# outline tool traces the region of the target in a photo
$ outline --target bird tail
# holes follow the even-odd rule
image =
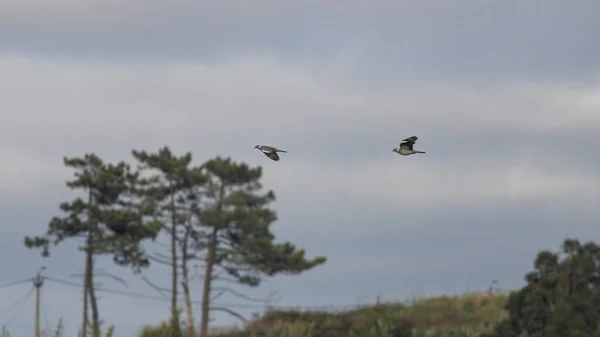
[[[279,152],[286,153],[288,152],[284,150],[279,150],[279,149],[275,152]]]
[[[414,151],[414,153],[418,153],[423,154],[427,152],[422,151]]]

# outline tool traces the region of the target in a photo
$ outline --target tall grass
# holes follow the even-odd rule
[[[468,296],[456,297],[442,297],[418,300],[409,305],[394,303],[386,303],[338,313],[290,310],[284,311],[270,311],[249,323],[242,329],[233,329],[225,332],[213,333],[210,337],[479,337],[492,331],[494,326],[506,316],[504,305],[507,295],[472,294]],[[155,327],[146,327],[140,332],[139,337],[170,337],[167,325]]]

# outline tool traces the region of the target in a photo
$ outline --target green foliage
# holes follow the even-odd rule
[[[0,337],[12,337],[12,335],[6,326],[2,325],[0,332]]]
[[[200,234],[194,227],[191,221],[193,216],[199,212],[199,202],[206,179],[200,167],[191,167],[192,156],[189,152],[181,156],[174,155],[169,148],[165,146],[154,153],[133,150],[132,154],[139,164],[139,172],[145,173],[145,177],[138,180],[138,190],[146,205],[151,211],[157,225],[170,236],[170,254],[169,259],[154,259],[154,261],[171,266],[171,308],[170,333],[173,337],[182,335],[177,304],[180,269],[184,271],[182,282],[184,286],[184,290],[188,289],[187,268],[188,261],[198,257],[189,249]],[[186,300],[189,304],[189,292],[185,292]]]
[[[85,192],[85,198],[77,197],[70,202],[62,202],[59,208],[64,213],[63,217],[52,217],[45,235],[36,237],[25,237],[24,243],[27,248],[42,248],[42,256],[49,257],[49,244],[57,245],[67,239],[85,238],[85,245],[79,249],[86,252],[84,284],[92,311],[92,325],[96,336],[99,332],[99,313],[93,284],[94,267],[93,259],[94,255],[110,254],[116,264],[131,267],[133,271],[138,273],[150,264],[140,243],[144,239],[155,238],[158,233],[159,227],[145,221],[148,214],[144,205],[136,201],[138,174],[131,172],[130,166],[123,162],[115,164],[105,164],[96,154],[87,154],[82,158],[63,158],[64,165],[74,170],[75,179],[65,182],[68,188]]]
[[[146,326],[139,332],[138,336],[141,337],[163,337],[170,336],[171,326],[165,322],[164,322],[160,325],[155,327],[153,326]]]
[[[63,336],[63,332],[64,328],[62,319],[59,319],[57,326],[55,330],[52,335],[54,337],[61,337]]]
[[[49,243],[56,245],[66,239],[86,237],[89,241],[82,249],[93,254],[112,254],[115,263],[122,265],[129,265],[136,271],[148,266],[149,262],[139,244],[142,239],[153,238],[157,235],[157,226],[144,222],[145,213],[141,205],[135,203],[136,182],[138,177],[136,173],[132,173],[129,166],[123,162],[115,164],[105,164],[96,154],[87,154],[82,158],[64,158],[64,165],[75,170],[75,179],[66,183],[69,188],[82,190],[87,193],[86,200],[79,197],[70,202],[62,202],[59,208],[66,215],[62,217],[53,217],[49,223],[47,232],[43,236],[35,237],[26,237],[24,241],[25,246],[29,248],[41,248],[43,256],[49,256]]]
[[[186,219],[176,217],[179,211],[185,214],[184,210],[176,206],[187,206],[189,201],[197,201],[200,195],[199,189],[204,185],[206,178],[199,167],[191,167],[192,156],[189,152],[179,157],[174,155],[168,147],[163,147],[156,153],[132,150],[132,154],[139,164],[139,172],[149,172],[148,176],[138,180],[140,190],[148,206],[153,209],[153,215],[159,217],[162,221],[163,226],[170,222],[176,226],[184,223]]]
[[[215,254],[214,265],[241,284],[256,286],[260,283],[261,275],[270,276],[278,274],[298,274],[325,262],[324,256],[306,260],[304,251],[287,242],[278,244],[274,242],[275,237],[270,230],[270,225],[277,220],[276,213],[267,206],[276,199],[272,190],[260,194],[262,187],[260,180],[262,173],[261,167],[251,168],[247,165],[218,157],[206,162],[203,166],[209,178],[203,211],[200,215],[200,226],[209,229],[209,233],[198,247],[203,248],[215,244]]]
[[[184,335],[182,331],[181,323],[180,322],[180,316],[181,310],[177,307],[175,311],[171,316],[169,327],[167,331],[169,333],[165,336],[172,337],[183,337]]]
[[[576,240],[568,239],[563,243],[561,252],[541,251],[534,261],[534,270],[526,275],[527,285],[520,290],[512,293],[508,296],[474,296],[459,298],[443,297],[414,302],[411,306],[384,304],[336,314],[321,312],[271,311],[249,323],[243,331],[234,331],[218,334],[213,337],[280,337],[321,336],[334,337],[359,336],[464,337],[558,337],[566,336],[585,337],[600,336],[598,326],[600,310],[600,247],[592,242],[582,244]]]
[[[200,336],[207,337],[208,331],[209,310],[221,310],[239,318],[242,317],[232,309],[211,307],[209,303],[214,282],[223,280],[253,287],[258,286],[263,276],[272,276],[278,274],[298,274],[325,262],[324,256],[306,260],[304,250],[297,250],[295,246],[288,242],[279,244],[274,242],[275,237],[270,230],[270,226],[277,218],[276,213],[267,206],[276,199],[273,191],[261,192],[262,188],[260,181],[263,172],[260,167],[252,168],[244,163],[237,163],[228,158],[216,157],[203,164],[202,168],[208,178],[201,212],[196,213],[201,235],[197,236],[196,249],[206,254],[205,275],[202,300],[203,300]]]
[[[171,236],[171,260],[159,261],[172,266],[172,312],[170,324],[143,328],[140,337],[183,337],[177,300],[180,270],[188,311],[189,333],[194,332],[186,261],[201,258],[205,263],[201,333],[205,337],[209,320],[208,311],[218,309],[236,315],[231,309],[210,306],[213,283],[224,280],[252,287],[258,286],[263,278],[281,274],[296,275],[326,262],[326,257],[306,258],[305,252],[289,242],[277,243],[270,227],[277,219],[277,213],[268,206],[276,199],[273,191],[264,191],[261,184],[262,168],[234,162],[229,158],[216,157],[195,168],[191,166],[191,152],[177,157],[166,146],[154,153],[131,151],[139,166],[135,173],[126,162],[104,163],[96,154],[86,154],[81,158],[64,158],[64,164],[75,171],[75,179],[65,182],[69,188],[86,192],[71,201],[61,203],[59,207],[63,215],[52,218],[44,235],[24,238],[25,247],[41,249],[42,256],[49,257],[49,247],[68,239],[85,238],[87,242],[79,249],[86,252],[86,284],[92,308],[94,337],[101,337],[92,280],[94,255],[111,255],[116,265],[129,266],[137,274],[151,263],[141,244],[145,239],[154,239],[162,229]],[[573,238],[563,241],[561,253],[542,251],[536,257],[533,270],[525,276],[526,286],[507,297],[474,296],[460,299],[445,297],[415,302],[410,306],[386,304],[335,314],[320,312],[272,311],[250,322],[243,331],[234,331],[218,336],[223,337],[261,336],[266,337],[382,337],[386,336],[403,337],[556,337],[571,336],[600,337],[600,247],[592,242],[582,244]],[[62,336],[62,320],[52,336]],[[3,325],[0,337],[11,337],[10,333]],[[115,328],[111,326],[103,336],[112,337]]]
[[[175,326],[175,331],[171,323],[163,322],[156,326],[145,326],[138,332],[137,337],[165,337],[186,336],[182,332],[179,326]]]
[[[272,191],[262,191],[260,167],[250,167],[244,163],[237,163],[228,158],[216,157],[197,167],[191,167],[192,156],[190,152],[176,157],[167,146],[154,153],[133,150],[132,154],[139,164],[135,172],[123,161],[114,164],[106,163],[95,154],[86,154],[81,158],[64,158],[64,165],[74,170],[75,179],[66,182],[68,188],[84,192],[71,201],[59,204],[63,215],[52,218],[44,235],[24,238],[26,247],[42,249],[42,256],[49,256],[49,247],[74,238],[85,238],[85,244],[78,249],[86,252],[85,285],[92,310],[92,325],[98,334],[100,320],[93,285],[94,255],[110,254],[117,265],[130,266],[136,274],[149,265],[151,257],[147,256],[140,242],[146,239],[154,239],[162,229],[171,236],[171,259],[163,259],[153,256],[151,260],[172,266],[172,310],[169,334],[173,337],[181,335],[177,302],[178,287],[183,286],[189,326],[193,330],[193,323],[186,261],[193,259],[205,260],[207,279],[203,288],[202,331],[207,330],[208,310],[221,310],[236,315],[234,311],[224,308],[215,308],[208,305],[209,293],[216,290],[211,286],[213,281],[226,280],[253,287],[258,286],[263,278],[280,274],[296,275],[326,262],[326,257],[306,258],[305,251],[288,242],[276,243],[269,226],[278,219],[275,211],[268,207],[276,198]]]
[[[114,325],[109,327],[106,331],[107,332],[103,334],[101,330],[99,330],[95,332],[94,331],[92,327],[88,327],[86,336],[103,337],[101,336],[108,337],[113,337],[115,329]],[[57,327],[56,331],[54,336],[62,336],[62,321],[59,322],[59,327]],[[83,336],[83,334],[80,329],[78,335],[81,337]]]
[[[506,306],[510,313],[509,317],[498,326],[493,336],[502,337],[518,337],[525,333],[529,336],[559,337],[568,336],[585,336],[589,337],[600,336],[599,316],[600,318],[600,247],[591,241],[582,245],[579,241],[572,239],[566,239],[559,254],[548,251],[543,251],[538,254],[534,263],[534,270],[525,276],[527,283],[525,287],[511,295]]]

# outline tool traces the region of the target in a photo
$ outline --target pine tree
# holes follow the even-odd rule
[[[251,168],[246,163],[237,163],[228,158],[216,157],[202,165],[209,179],[202,211],[198,215],[203,234],[199,236],[197,249],[205,253],[205,268],[202,298],[201,337],[208,337],[209,311],[218,309],[210,305],[213,282],[226,279],[241,285],[255,287],[259,285],[263,277],[281,274],[299,274],[325,262],[327,258],[321,257],[306,260],[304,250],[298,250],[291,242],[275,243],[273,234],[270,230],[270,226],[277,218],[276,213],[267,206],[276,198],[272,191],[261,193],[262,186],[260,182],[262,171],[261,167]],[[227,312],[235,314],[233,311],[222,308]]]
[[[29,248],[42,248],[42,256],[49,257],[49,244],[57,245],[66,239],[84,239],[84,244],[80,248],[85,254],[83,325],[82,331],[87,331],[88,318],[87,314],[88,300],[92,310],[92,330],[95,337],[100,331],[99,313],[94,288],[94,256],[106,254],[112,255],[114,262],[120,265],[131,267],[135,273],[148,266],[149,262],[140,244],[142,240],[156,237],[159,228],[154,222],[146,221],[147,207],[136,202],[135,194],[138,175],[132,172],[126,163],[106,164],[95,154],[85,154],[84,158],[63,158],[64,165],[75,170],[75,180],[67,181],[66,185],[71,189],[85,191],[85,198],[77,197],[73,201],[60,203],[60,210],[66,215],[52,218],[44,235],[36,237],[26,237],[24,243]]]
[[[170,256],[155,255],[151,260],[171,267],[171,312],[170,327],[173,336],[181,336],[181,329],[179,321],[178,294],[179,277],[181,276],[187,313],[187,328],[193,333],[193,319],[189,285],[189,261],[196,258],[190,251],[190,242],[195,239],[197,233],[192,226],[192,214],[197,211],[199,201],[206,178],[202,173],[200,168],[191,167],[192,156],[189,152],[180,157],[175,156],[166,145],[155,153],[149,153],[145,151],[132,151],[133,156],[139,163],[139,170],[148,176],[140,181],[140,190],[147,204],[153,205],[154,215],[170,238]]]

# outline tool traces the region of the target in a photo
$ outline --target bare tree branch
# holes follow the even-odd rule
[[[211,302],[214,301],[219,298],[224,294],[225,294],[225,290],[222,290],[212,289],[212,291],[216,291],[217,293],[211,296],[210,299]]]
[[[125,280],[111,273],[109,273],[101,271],[100,272],[96,271],[95,276],[102,276],[109,277],[115,280],[123,285],[124,287],[129,288],[129,287]]]
[[[219,293],[214,297],[219,297],[225,293],[229,293],[242,299],[253,302],[266,303],[271,303],[277,301],[281,299],[277,291],[273,291],[265,298],[260,299],[248,296],[236,291],[231,288],[227,287],[214,287],[213,290]]]
[[[115,280],[123,285],[124,287],[129,288],[129,287],[126,281],[120,277],[111,273],[108,273],[100,269],[94,271],[94,277],[103,277],[101,276],[109,277]],[[85,273],[77,273],[75,274],[70,274],[69,277],[83,277]]]
[[[161,258],[158,258],[152,255],[148,255],[148,259],[155,262],[165,265],[170,266],[172,266],[172,262]]]
[[[163,254],[155,252],[154,254],[153,252],[153,256],[160,259],[165,259],[167,261],[172,257],[164,254]]]
[[[221,276],[225,273],[222,271],[218,271],[220,272],[213,273],[212,280],[215,281],[221,281],[227,283],[234,284],[238,285],[240,283],[234,278],[225,276]],[[217,266],[215,267],[219,267],[221,266]]]
[[[220,281],[232,284],[239,284],[239,282],[233,278],[222,276],[218,276],[220,277],[213,277],[213,281]]]
[[[238,313],[233,310],[227,308],[221,307],[211,307],[210,310],[213,311],[218,311],[225,312],[237,318],[243,322],[247,322],[247,319],[242,316],[242,315]]]
[[[171,291],[171,290],[164,287],[159,286],[153,283],[146,277],[142,275],[142,279],[151,287],[155,290],[162,296],[168,296],[168,295]],[[167,295],[164,294],[167,293]]]

